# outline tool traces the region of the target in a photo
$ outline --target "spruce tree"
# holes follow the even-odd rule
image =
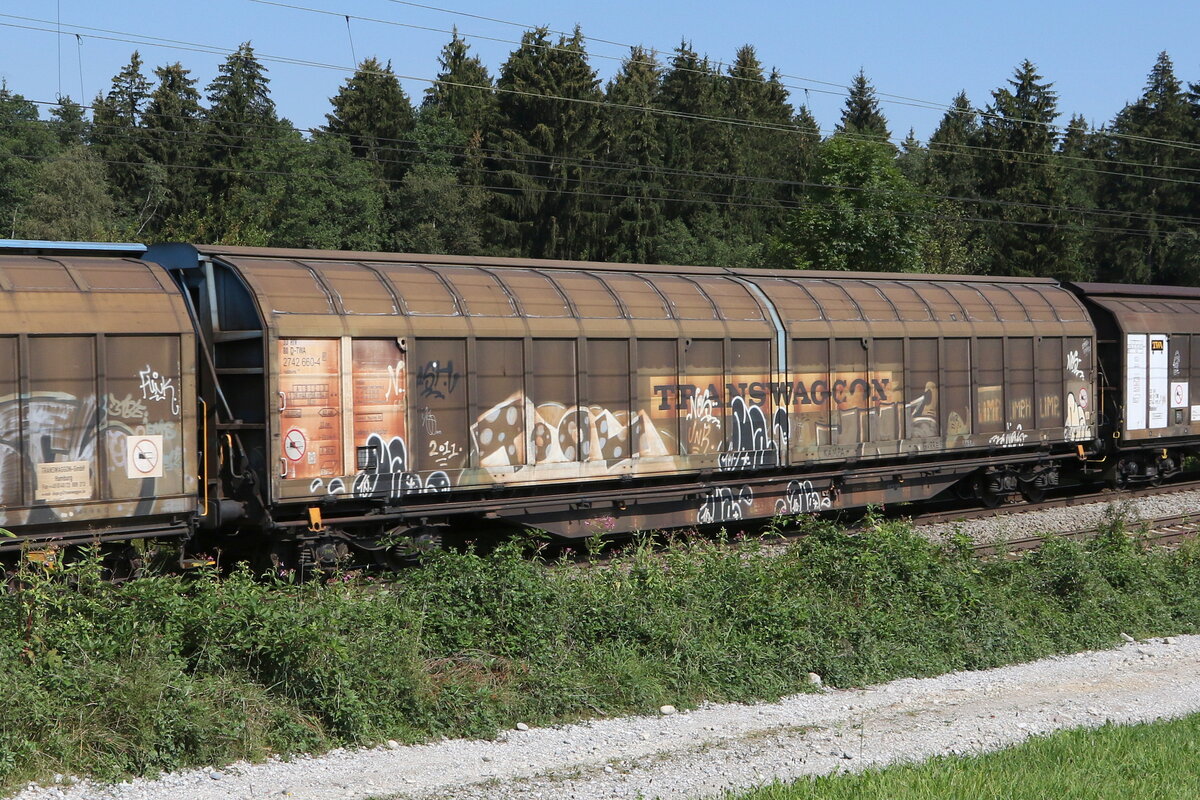
[[[983,229],[988,241],[985,266],[989,274],[1052,277],[1068,280],[1086,279],[1092,275],[1081,259],[1082,235],[1064,208],[1066,201],[1065,182],[1055,154],[1057,135],[1054,122],[1058,116],[1057,95],[1027,59],[1018,67],[1007,88],[996,89],[984,116],[980,139],[985,151],[981,157],[980,196],[1000,202],[979,207],[979,214],[990,221]]]
[[[439,57],[440,71],[433,85],[426,90],[422,106],[424,111],[437,113],[450,119],[461,132],[465,141],[482,142],[495,123],[497,104],[492,78],[478,57],[470,55],[469,45],[454,30],[452,39],[443,49]]]
[[[114,197],[121,215],[131,219],[138,216],[156,194],[158,182],[155,171],[147,166],[146,141],[141,128],[142,114],[150,93],[150,85],[142,70],[143,63],[138,52],[134,51],[128,64],[113,78],[108,94],[97,96],[93,102],[93,121],[90,129],[92,153],[105,163]]]
[[[1200,166],[1190,143],[1197,141],[1197,126],[1192,114],[1196,102],[1184,92],[1167,52],[1159,55],[1149,75],[1142,96],[1119,112],[1109,129],[1097,135],[1105,144],[1097,147],[1109,161],[1095,189],[1101,208],[1119,213],[1098,224],[1095,252],[1101,275],[1108,280],[1136,283],[1178,283],[1200,286],[1200,245],[1187,218],[1194,217],[1200,196],[1190,184],[1178,182],[1179,169]]]
[[[161,168],[165,183],[162,201],[150,226],[151,231],[159,231],[173,218],[185,213],[195,199],[195,188],[200,177],[196,170],[200,154],[200,128],[203,111],[200,105],[200,95],[190,74],[179,62],[155,68],[156,85],[151,94],[142,117],[146,152],[149,159]]]
[[[972,106],[965,92],[960,92],[953,100],[951,106],[929,138],[927,145],[928,152],[926,178],[926,185],[939,193],[959,198],[977,197],[978,191],[978,162],[977,149],[980,144],[980,129],[977,112]]]
[[[270,95],[267,71],[255,55],[249,43],[244,43],[218,67],[218,74],[207,88],[208,107],[202,122],[201,189],[206,192],[206,208],[202,213],[200,222],[208,238],[226,242],[255,243],[263,239],[263,233],[252,228],[242,204],[249,203],[254,194],[264,192],[268,177],[268,166],[280,167],[277,155],[290,152],[284,140],[291,135],[291,127],[280,120]]]
[[[391,68],[391,63],[383,65],[373,57],[362,62],[331,101],[333,109],[327,116],[326,131],[347,140],[355,157],[367,159],[376,165],[380,174],[388,181],[398,181],[411,158],[412,143],[408,141],[414,125],[414,111],[411,103]]]
[[[53,122],[51,126],[60,147],[67,148],[86,144],[89,130],[89,125],[82,106],[74,101],[68,96],[63,96],[57,102],[54,108],[50,112]]]
[[[594,170],[590,165],[597,150],[599,109],[602,96],[596,74],[587,62],[583,36],[579,30],[552,43],[545,27],[524,34],[521,43],[504,64],[498,83],[499,122],[494,144],[497,172],[495,182],[506,215],[502,231],[509,246],[519,253],[534,257],[580,258],[588,256],[587,243],[593,241],[600,223],[595,212]]]
[[[422,109],[411,134],[416,149],[412,165],[398,185],[390,187],[392,229],[386,247],[403,252],[444,253],[479,255],[487,252],[483,230],[486,195],[484,188],[464,177],[463,134],[449,117],[436,111]]]
[[[730,172],[729,126],[715,120],[728,116],[725,98],[727,84],[707,58],[701,58],[685,40],[676,48],[669,68],[663,78],[661,97],[662,108],[667,112],[659,128],[663,146],[664,164],[670,175],[666,182],[671,200],[665,208],[668,219],[678,219],[687,227],[701,214],[715,212],[725,181],[719,176]]]
[[[745,45],[738,50],[727,76],[727,116],[738,122],[727,128],[730,153],[727,162],[731,177],[724,193],[728,203],[726,215],[732,224],[749,237],[760,238],[781,222],[779,205],[788,195],[787,189],[778,182],[786,173],[796,131],[792,124],[792,109],[777,70],[766,77],[752,45]]]
[[[864,72],[861,68],[848,87],[848,94],[837,131],[854,135],[889,143],[891,136],[886,120],[879,106],[875,90],[866,77]]]
[[[916,136],[915,130],[911,127],[905,139],[901,144],[897,164],[907,179],[915,184],[921,184],[925,182],[925,174],[928,169],[928,150]]]
[[[601,122],[601,158],[614,165],[604,172],[604,193],[622,195],[608,202],[609,221],[594,248],[597,257],[617,261],[647,263],[653,261],[656,240],[664,220],[663,180],[663,147],[659,132],[662,119],[656,111],[659,101],[662,71],[653,52],[635,46],[607,87],[606,104]]]
[[[790,208],[801,202],[807,191],[807,185],[815,168],[822,139],[820,125],[807,105],[801,105],[792,119],[792,128],[794,132],[789,136],[789,149],[780,175],[784,178],[785,182],[782,188],[781,201],[785,207]]]

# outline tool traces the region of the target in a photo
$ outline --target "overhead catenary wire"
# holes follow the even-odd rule
[[[823,183],[730,173],[685,170],[658,165],[540,154],[501,148],[438,144],[439,148],[451,155],[462,156],[470,154],[485,156],[500,160],[520,159],[523,163],[547,166],[569,164],[585,169],[608,171],[624,170],[665,176],[762,184],[799,189],[821,189],[869,194],[895,195],[937,201],[948,201],[965,204],[1049,211],[1094,216],[1181,222],[1187,224],[1200,224],[1200,218],[1163,214],[1143,214],[1135,212],[1067,206],[939,194],[916,190],[903,190]],[[199,129],[192,131],[172,131],[172,141],[180,133],[205,139],[221,136],[220,147],[227,150],[245,149],[253,143],[271,141],[269,137],[224,132],[218,133]],[[415,140],[380,137],[374,139],[375,144],[384,146],[385,150],[403,153],[422,153],[426,143]],[[408,163],[398,159],[383,159],[375,157],[377,163],[402,165]],[[322,130],[292,128],[298,134],[321,135]],[[93,127],[111,128],[127,132],[126,126],[92,123]],[[126,138],[146,140],[146,131],[121,135]],[[199,122],[199,119],[166,115],[165,119]],[[249,127],[259,125],[253,121],[234,124]],[[250,144],[229,144],[230,137]],[[53,124],[46,121],[31,122],[27,124]],[[1190,181],[1195,185],[1200,186],[1200,181]],[[30,101],[46,105],[46,101]]]
[[[687,114],[670,110],[636,106],[623,106],[603,100],[542,95],[493,86],[485,87],[468,84],[459,84],[430,78],[399,73],[392,73],[397,78],[436,85],[440,84],[508,94],[543,97],[562,101],[589,104],[600,104],[611,107],[622,107],[683,118],[774,130],[793,131],[793,127],[788,123],[772,123],[734,118]],[[176,46],[181,49],[220,55],[233,52],[224,47],[194,43],[170,38],[149,36],[121,31],[70,24],[67,27],[113,35],[95,37],[149,46],[166,47]],[[251,0],[251,2],[288,8],[385,24],[389,24],[429,31],[447,33],[452,31],[351,15],[347,15],[273,0]],[[256,53],[260,60],[299,66],[306,66],[348,73],[353,73],[357,67],[349,67],[293,57]],[[1102,135],[1115,139],[1127,139],[1180,148],[1191,151],[1200,151],[1200,144],[1190,142],[1142,137],[1105,130]],[[973,108],[969,113],[973,116],[1002,120],[1008,123],[1031,124],[1044,126],[1056,130],[1063,129],[1055,124],[991,115]],[[923,100],[912,100],[937,110],[958,111],[954,107]],[[0,13],[0,17],[36,22],[47,23],[46,20]],[[752,79],[729,75],[721,75],[722,79],[728,80],[753,81]],[[534,45],[555,50],[570,50],[556,45]],[[496,39],[492,37],[472,37],[508,43],[517,43],[510,40]],[[705,74],[702,70],[679,68],[686,72]],[[450,13],[456,12],[431,6],[420,6]],[[654,65],[661,68],[657,62],[634,62]],[[847,87],[841,88],[845,91],[829,93],[841,95],[846,93]],[[833,133],[829,128],[821,129],[821,133]],[[0,23],[0,26],[21,27],[7,23]],[[792,86],[782,85],[786,88],[805,88]],[[113,38],[117,35],[130,38]],[[43,28],[31,28],[37,30],[47,30]],[[506,24],[519,25],[510,21]],[[403,3],[415,6],[421,4]],[[840,86],[830,82],[830,86]],[[588,52],[589,57],[596,55]],[[609,41],[596,39],[592,41]]]
[[[586,104],[613,110],[623,110],[655,114],[687,121],[706,122],[794,134],[802,132],[793,125],[689,113],[644,106],[613,103],[603,99],[575,98],[490,86],[482,86],[394,73],[388,73],[395,77],[437,85],[544,99]],[[184,49],[226,56],[233,52],[226,48],[157,37],[149,37],[106,29],[69,25],[93,31],[137,37],[128,39],[105,36],[96,37],[149,46]],[[315,67],[343,72],[352,72],[347,67],[308,60],[260,53],[255,53],[258,60],[294,65]],[[1034,153],[962,144],[936,143],[934,147],[955,147],[965,150],[1045,157],[1046,153]],[[1121,172],[1098,171],[1098,174],[1110,174],[1129,179],[1176,183],[1190,182],[1161,175],[1133,175]],[[1062,158],[1108,165],[1116,163],[1139,166],[1157,170],[1164,169],[1161,165],[1136,162],[1113,162],[1107,160],[1057,154]],[[840,136],[870,140],[874,137],[838,131]],[[1067,170],[1092,171],[1069,165],[1059,165]],[[25,27],[8,23],[0,22],[0,26]],[[1192,170],[1185,167],[1171,167],[1167,169]],[[829,129],[821,129],[821,133],[829,133]],[[15,17],[0,13],[0,17]]]
[[[448,80],[391,72],[391,76],[416,82],[448,86],[452,88],[469,89],[509,95],[543,98],[547,100],[587,104],[604,108],[657,114],[679,119],[705,122],[789,133],[800,133],[791,121],[785,122],[768,122],[680,112],[673,110],[611,102],[600,98],[596,101],[591,98],[548,95],[532,92],[488,86],[456,83]],[[117,31],[87,26],[67,24],[73,28],[129,37],[133,38],[115,38],[111,36],[97,36],[97,38],[104,38],[152,47],[178,47],[182,49],[193,49],[200,52],[218,55],[228,55],[234,51],[227,48],[154,36],[145,36],[124,31]],[[315,67],[346,73],[354,73],[359,67],[353,68],[304,59],[297,59],[287,56],[256,53],[256,58],[265,61],[278,62],[289,65]],[[976,145],[938,143],[934,146],[954,146],[961,149],[975,151],[1002,152],[1002,154],[1023,155],[1042,157],[1047,154],[1035,154],[1031,152],[992,148]],[[1105,164],[1119,163],[1156,169],[1163,168],[1158,164],[1131,162],[1115,162],[1079,156],[1066,156],[1058,154],[1073,161],[1086,161]],[[1122,173],[1117,173],[1127,178],[1146,180],[1172,181],[1164,176],[1129,175]],[[283,4],[274,0],[250,0],[254,2],[263,2],[267,5],[278,5],[308,10],[305,7]],[[4,17],[46,23],[46,20],[0,13],[0,17]],[[863,139],[872,139],[872,137],[839,131],[840,136]],[[0,26],[13,26],[13,28],[24,28],[24,26],[0,22]],[[1110,132],[1104,132],[1104,137],[1123,138]],[[821,133],[835,133],[827,128],[822,128]],[[723,80],[731,77],[721,76]],[[358,19],[370,19],[362,16]]]
[[[690,115],[639,106],[630,106],[613,104],[603,100],[590,100],[578,98],[558,97],[529,92],[520,92],[492,87],[485,87],[463,84],[455,84],[435,79],[429,79],[412,76],[396,76],[436,84],[440,83],[452,86],[462,86],[473,89],[482,89],[495,92],[508,92],[541,98],[593,103],[604,107],[652,113],[663,113],[686,118],[733,124],[742,124],[747,126],[779,131],[797,132],[794,126],[764,124],[752,121]],[[202,45],[157,37],[148,37],[120,32],[105,31],[109,33],[120,33],[124,36],[136,36],[154,41],[148,42],[125,39],[120,39],[137,44],[148,44],[171,47],[181,45],[198,49],[204,52],[229,55],[230,51],[226,48]],[[1085,209],[1056,206],[1012,203],[1013,206],[1046,209],[1072,213],[1108,215],[1126,218],[1135,218],[1143,216],[1126,212],[1112,212],[1101,209]],[[316,66],[343,71],[350,71],[343,67],[305,60],[259,54],[256,57],[266,60],[310,66]],[[957,198],[946,196],[925,195],[932,197],[960,202],[983,204],[999,204],[1000,201],[985,200],[981,198]],[[697,173],[712,178],[736,180],[756,180],[750,176]],[[1168,180],[1184,183],[1193,183],[1189,181],[1181,181],[1160,176],[1139,176],[1122,173],[1111,173],[1126,178],[1144,178]],[[826,186],[826,188],[839,188],[856,191],[863,191],[865,187],[844,187]],[[1144,215],[1159,220],[1169,219],[1168,215],[1157,215]],[[1001,220],[980,220],[991,222],[1004,222]],[[1141,165],[1155,169],[1155,165]],[[1192,222],[1191,218],[1177,218]],[[820,184],[808,184],[812,186],[825,186]],[[640,164],[634,167],[646,168]],[[81,36],[76,32],[76,38]],[[14,15],[0,15],[11,17]],[[1098,163],[1111,163],[1102,161]]]
[[[387,0],[392,3],[492,22],[529,30],[539,27],[534,25],[479,15],[468,12],[415,2],[411,0]],[[952,105],[875,90],[876,96],[894,104],[940,110],[956,113],[962,113]],[[823,86],[835,87],[841,91],[826,90],[813,88],[811,91],[839,95],[845,94],[850,88],[844,84],[780,72],[779,76]],[[1055,132],[1066,132],[1063,126],[1038,120],[1016,119],[988,113],[980,109],[972,109],[972,113],[982,117],[1019,123],[1043,126]],[[1177,140],[1161,139],[1125,134],[1120,134],[1121,138],[1144,142],[1178,147],[1193,151],[1200,151],[1200,144]],[[589,40],[631,49],[633,44],[589,36]],[[565,36],[574,34],[557,29],[545,28],[549,32]],[[714,61],[717,66],[729,67],[728,62]],[[810,91],[809,87],[788,87],[802,89],[806,92]],[[250,0],[255,3],[264,0]]]
[[[901,211],[884,208],[850,208],[806,201],[794,201],[790,203],[759,203],[727,199],[728,195],[699,192],[712,198],[704,200],[718,206],[780,210],[807,208],[833,208],[859,215],[883,215],[963,223],[968,222],[976,223],[1063,230],[1124,234],[1136,236],[1149,236],[1148,231],[1132,228],[1102,228],[1059,222],[1045,222],[948,215],[930,211]],[[176,165],[180,168],[191,171],[229,173],[284,177],[292,177],[296,174],[291,171],[196,165]],[[503,193],[530,193],[544,194],[559,192],[557,188],[538,186],[508,187],[491,184],[458,183],[464,187]],[[608,193],[581,191],[575,194],[592,198],[626,200],[646,200],[648,196],[623,193]],[[98,163],[125,166],[147,166],[142,162],[97,158]],[[648,198],[669,202],[697,203],[695,197],[676,197],[660,196]],[[305,177],[328,181],[344,180],[344,176],[336,174],[306,174]],[[22,154],[10,154],[14,157],[32,161],[50,160],[53,156]],[[586,183],[589,179],[558,176],[554,181],[572,183]],[[403,180],[381,178],[382,183],[400,184]],[[482,174],[500,174],[494,170],[482,170]],[[689,194],[697,194],[693,190],[683,189]]]

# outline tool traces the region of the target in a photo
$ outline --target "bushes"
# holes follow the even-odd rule
[[[821,523],[778,553],[755,541],[731,543],[683,540],[658,551],[635,543],[603,569],[556,569],[528,555],[529,543],[513,540],[490,553],[439,553],[387,583],[337,580],[324,585],[264,582],[241,570],[227,576],[157,576],[113,586],[97,580],[98,565],[84,560],[60,576],[26,572],[16,589],[0,598],[0,657],[9,668],[0,688],[0,785],[63,771],[108,777],[392,738],[415,741],[443,735],[489,735],[520,720],[536,723],[593,714],[618,714],[670,703],[771,698],[803,688],[809,670],[840,686],[967,668],[980,668],[1114,642],[1120,630],[1145,635],[1194,632],[1200,619],[1200,550],[1194,543],[1172,553],[1148,554],[1118,525],[1086,546],[1055,540],[1019,561],[979,562],[962,547],[937,548],[900,523],[879,522],[860,536]]]

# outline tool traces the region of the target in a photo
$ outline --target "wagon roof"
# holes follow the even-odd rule
[[[10,250],[0,256],[0,333],[186,333],[192,330],[184,305],[171,278],[159,266],[131,257],[114,257],[110,255],[78,255],[67,252],[17,254]]]

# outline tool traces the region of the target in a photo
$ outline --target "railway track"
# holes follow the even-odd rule
[[[1170,546],[1195,537],[1200,530],[1200,514],[1193,513],[1168,516],[1142,522],[1146,529],[1137,534],[1137,538],[1146,544],[1158,547]],[[1038,548],[1044,540],[1044,536],[1034,536],[1014,539],[996,543],[981,543],[974,546],[975,553],[980,556],[1015,555]],[[1097,535],[1100,530],[1097,526],[1058,533],[1053,536],[1079,541],[1086,540]]]
[[[1098,503],[1118,502],[1122,500],[1200,490],[1200,479],[1122,490],[1103,489],[1098,491],[1064,497],[1048,498],[1036,503],[1021,501],[1005,504],[992,508],[973,508],[933,511],[911,516],[913,524],[919,526],[967,521],[992,517],[1035,512],[1050,509],[1061,508]]]
[[[1200,490],[1200,479],[1164,485],[1121,491],[1106,490],[1068,497],[1052,498],[1036,503],[1007,504],[994,508],[938,511],[913,517],[911,522],[919,528],[937,524],[952,523],[1000,517],[1013,517],[1047,510],[1103,503],[1109,503],[1144,497],[1162,496]],[[1156,546],[1169,546],[1194,537],[1200,532],[1200,512],[1182,513],[1141,520],[1140,525],[1143,529],[1137,536],[1144,542]],[[1008,539],[996,542],[981,542],[974,545],[974,551],[981,556],[1016,554],[1038,548],[1045,535],[1034,535]],[[1085,540],[1099,533],[1099,524],[1064,531],[1049,531],[1057,537],[1074,540]]]

